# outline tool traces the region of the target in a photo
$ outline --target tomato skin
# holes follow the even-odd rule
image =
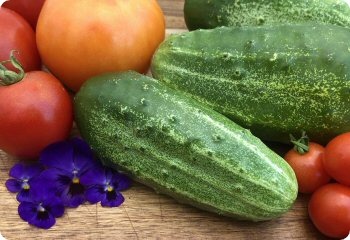
[[[350,131],[339,135],[334,138],[326,145],[326,149],[324,161],[324,165],[327,172],[331,176],[338,182],[345,185],[350,186]]]
[[[284,159],[287,161],[294,171],[296,175],[298,183],[298,189],[300,193],[311,193],[321,186],[326,184],[330,181],[330,177],[325,170],[323,164],[323,160],[325,149],[322,145],[313,142],[309,142],[309,151],[303,154],[300,153],[293,149],[290,150],[285,154]]]
[[[34,71],[25,74],[24,79],[17,83],[7,86],[0,86],[0,148],[6,152],[19,158],[26,159],[33,159],[37,157],[42,149],[49,144],[57,141],[66,139],[69,135],[73,124],[73,112],[72,99],[59,80],[50,74],[42,71]]]
[[[16,56],[21,63],[23,67],[26,72],[41,69],[41,60],[37,48],[35,34],[31,26],[27,23],[25,19],[15,12],[6,8],[0,7],[0,61],[4,61],[9,59],[10,52],[17,49],[18,53]],[[10,65],[6,65],[10,70],[16,70]]]
[[[309,215],[312,221],[318,230],[327,236],[335,238],[345,238],[349,234],[350,228],[350,188],[346,186],[342,185],[338,183],[332,183],[323,186],[317,190],[313,193],[309,202],[308,209]]]
[[[143,73],[147,72],[154,52],[165,36],[165,18],[156,0],[140,0],[130,1],[110,0],[106,1],[86,0],[46,0],[38,20],[36,36],[40,54],[44,63],[52,73],[73,91],[77,91],[83,83],[90,77],[104,72],[133,70]]]
[[[8,0],[2,4],[2,7],[4,7],[12,10],[16,12],[26,19],[27,21],[35,31],[36,28],[37,20],[40,13],[42,7],[45,1],[45,0]]]

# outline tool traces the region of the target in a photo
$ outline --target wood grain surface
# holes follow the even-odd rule
[[[0,151],[0,232],[7,240],[18,239],[125,239],[131,240],[136,239],[327,239],[317,231],[308,218],[307,209],[308,196],[300,195],[291,210],[280,218],[271,221],[255,223],[249,222],[242,222],[208,213],[186,205],[180,204],[166,196],[157,194],[151,189],[140,184],[136,183],[128,190],[124,192],[125,200],[124,204],[118,208],[104,208],[99,205],[85,204],[75,209],[67,209],[63,217],[58,219],[56,225],[48,230],[43,230],[30,226],[19,218],[17,211],[18,204],[14,194],[9,193],[5,187],[5,182],[8,178],[8,172],[12,165],[18,161],[12,157]],[[166,16],[166,24],[168,33],[187,31],[183,18],[183,6],[184,0],[158,0]]]

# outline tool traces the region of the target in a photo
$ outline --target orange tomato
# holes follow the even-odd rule
[[[104,72],[133,70],[143,73],[147,72],[154,52],[165,36],[165,21],[163,13],[156,0],[81,0],[46,0],[38,20],[36,34],[38,48],[44,65],[68,87],[74,91],[79,90],[80,86],[90,77]]]

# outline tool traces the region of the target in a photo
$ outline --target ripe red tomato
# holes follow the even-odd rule
[[[116,71],[133,70],[144,73],[148,71],[152,56],[158,45],[164,40],[165,32],[165,21],[163,13],[156,0],[111,0],[107,1],[85,0],[51,0],[45,2],[38,20],[36,36],[39,51],[44,63],[52,73],[72,90],[77,91],[83,83],[91,76],[105,72]]]
[[[17,50],[19,54],[18,58],[26,72],[28,71],[37,70],[41,69],[41,62],[39,54],[37,48],[35,34],[31,27],[25,19],[15,12],[6,8],[0,7],[0,61],[4,61],[7,60],[9,55],[12,50]],[[8,68],[15,70],[12,66]]]
[[[45,1],[46,0],[8,0],[1,5],[4,7],[13,10],[19,14],[27,20],[27,21],[32,27],[35,31],[38,17],[40,13],[42,7]]]
[[[350,228],[350,188],[346,186],[342,185],[338,183],[331,183],[323,186],[314,192],[311,197],[308,207],[309,215],[312,221],[318,230],[324,234],[330,237],[337,238],[345,238],[349,234]]]
[[[33,71],[25,74],[23,79],[19,82],[8,85],[0,86],[0,148],[6,152],[17,157],[25,159],[33,159],[37,157],[42,149],[48,145],[54,142],[66,139],[70,133],[73,121],[73,112],[72,99],[59,80],[49,73],[42,71]],[[0,83],[4,83],[4,78],[2,78],[0,73]]]
[[[350,186],[350,132],[344,133],[337,136],[330,141],[326,146],[325,150],[324,164],[325,168],[329,175],[333,177],[337,181],[345,185]]]
[[[298,189],[300,193],[312,193],[318,188],[324,185],[330,181],[330,177],[325,170],[323,164],[323,159],[325,150],[324,147],[319,144],[312,142],[308,143],[309,150],[303,154],[294,149],[289,150],[285,155],[284,158],[289,164],[295,172],[298,184]]]

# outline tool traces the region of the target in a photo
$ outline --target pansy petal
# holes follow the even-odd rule
[[[35,226],[39,228],[46,229],[48,229],[52,227],[56,222],[56,220],[53,215],[47,212],[45,212],[45,215],[41,215],[40,213],[37,213],[36,217],[29,220],[28,223]]]
[[[29,200],[29,203],[32,199],[31,192],[30,190],[26,190],[24,189],[19,192],[18,193],[16,197],[17,201],[20,202],[28,202]]]
[[[86,155],[81,153],[82,152],[75,151],[74,156],[74,168],[77,170],[79,175],[83,174],[90,169],[92,169],[97,167],[100,165],[96,160],[91,157],[87,157]]]
[[[115,197],[116,198],[108,198],[108,197],[101,201],[101,206],[106,207],[117,207],[121,205],[124,201],[124,198],[122,194],[118,193],[117,193]]]
[[[33,201],[38,202],[42,202],[47,199],[54,195],[56,190],[56,186],[55,186],[53,181],[49,179],[49,180],[46,179],[41,177],[41,175],[38,177],[36,177],[32,179],[29,181],[30,189],[30,196]]]
[[[65,170],[69,172],[72,172],[74,168],[73,161],[73,145],[67,141],[61,141],[49,145],[41,152],[39,161],[46,166],[52,168],[56,168]]]
[[[84,197],[85,189],[83,189],[83,188],[78,191],[74,190],[72,192],[72,187],[70,185],[65,191],[64,190],[60,196],[63,202],[64,206],[74,208],[78,207],[80,205],[85,202],[85,195]]]
[[[9,176],[10,176],[17,179],[23,179],[23,175],[25,170],[24,170],[25,168],[23,164],[19,163],[16,164],[11,168],[9,172]]]
[[[35,164],[32,164],[25,166],[24,171],[25,169],[24,177],[27,179],[29,179],[39,175],[44,169],[44,166],[42,164],[38,163],[33,163]]]
[[[105,168],[106,181],[109,183],[113,182],[112,181],[113,176],[116,172],[116,171],[110,168]]]
[[[105,174],[104,168],[100,167],[96,167],[98,168],[94,168],[87,171],[83,174],[81,175],[80,180],[81,184],[82,184],[85,186],[90,186],[98,184],[102,184],[103,185],[106,183]]]
[[[73,158],[75,168],[81,172],[84,172],[95,164],[95,160],[94,160],[92,152],[89,145],[83,140],[79,138],[70,139],[74,149]]]
[[[75,150],[79,152],[89,158],[93,158],[93,154],[90,147],[87,142],[80,138],[76,137],[74,139],[73,137],[70,141],[72,144]]]
[[[43,195],[43,193],[44,189],[46,193],[49,194],[50,194],[57,189],[55,179],[49,179],[40,175],[35,177],[34,177],[28,181],[28,183],[30,187],[31,190],[40,191],[37,193]]]
[[[85,201],[85,196],[83,195],[64,195],[66,196],[62,196],[62,201],[63,199],[64,204],[66,207],[75,208],[84,203]]]
[[[15,179],[8,179],[5,184],[6,187],[8,191],[13,192],[11,193],[16,193],[21,191],[22,189],[22,182]]]
[[[48,209],[49,209],[50,213],[55,217],[60,217],[64,214],[64,210],[65,210],[63,202],[60,198],[57,197],[53,197],[45,201],[44,207]]]
[[[58,193],[60,193],[67,189],[72,181],[73,175],[72,173],[64,171],[64,170],[53,168],[52,168],[44,170],[40,176],[42,178],[43,178],[46,183],[54,185]]]
[[[131,179],[127,176],[124,174],[118,173],[116,173],[113,175],[112,184],[116,189],[117,191],[121,191],[125,190],[129,188],[131,184]]]
[[[105,194],[106,194],[104,190],[104,186],[96,186],[94,187],[90,187],[90,188],[86,190],[85,194],[86,200],[93,204],[97,203],[97,202],[101,201],[105,198]]]
[[[28,221],[35,217],[37,213],[37,204],[30,202],[21,202],[18,207],[18,213],[21,218],[25,221]]]

